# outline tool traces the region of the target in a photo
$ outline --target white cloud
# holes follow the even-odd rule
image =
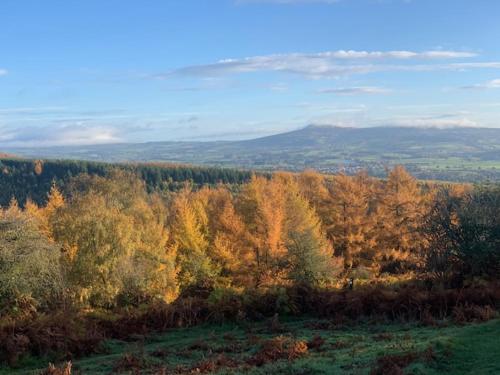
[[[121,139],[118,134],[118,130],[112,127],[98,126],[75,126],[73,127],[69,126],[62,129],[62,132],[56,136],[54,140],[61,144],[85,144],[108,143],[119,142]]]
[[[80,124],[64,125],[56,126],[52,124],[50,126],[38,127],[26,127],[22,128],[12,127],[8,127],[0,128],[0,144],[13,147],[37,147],[63,145],[81,145],[114,143],[122,141],[117,128],[112,126],[99,126]]]
[[[5,69],[1,69],[0,67],[0,76],[4,76],[8,74],[8,71]]]
[[[317,56],[322,57],[329,57],[337,59],[440,59],[463,58],[475,57],[477,54],[471,52],[451,51],[441,50],[417,52],[404,50],[388,51],[366,51],[344,50],[340,50],[338,51],[333,51],[318,53]]]
[[[367,86],[360,86],[356,87],[351,87],[331,88],[319,90],[318,92],[324,94],[348,95],[369,94],[385,94],[390,92],[390,90],[383,88],[379,87]]]
[[[463,89],[500,89],[500,79],[494,79],[485,83],[473,85],[466,86],[460,87]]]
[[[487,84],[488,87],[493,88],[500,88],[500,79],[496,79],[489,81]]]
[[[283,72],[300,75],[311,79],[328,78],[335,78],[352,75],[386,71],[420,71],[443,70],[462,70],[482,68],[491,68],[500,69],[500,62],[456,62],[435,64],[428,61],[470,58],[477,55],[471,52],[449,51],[442,50],[418,52],[405,50],[391,51],[367,51],[339,50],[311,54],[297,53],[257,56],[238,59],[224,59],[211,64],[197,65],[183,67],[165,74],[157,75],[153,77],[163,79],[173,76],[178,75],[206,77],[213,77],[228,74],[238,74],[256,72]],[[412,64],[406,62],[425,59],[426,63]]]
[[[440,116],[418,117],[409,117],[395,118],[390,122],[392,126],[413,127],[422,127],[443,128],[466,127],[477,127],[478,123],[474,120],[470,119],[466,117],[453,115],[444,115]]]

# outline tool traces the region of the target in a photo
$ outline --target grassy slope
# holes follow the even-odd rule
[[[262,323],[251,327],[251,334],[241,327],[234,325],[214,325],[185,329],[176,329],[163,334],[130,342],[113,341],[106,344],[106,353],[75,361],[75,368],[85,374],[109,374],[126,352],[131,354],[135,357],[144,360],[143,368],[165,366],[169,369],[181,368],[192,369],[205,360],[216,358],[222,351],[229,358],[233,358],[240,363],[239,369],[222,368],[217,374],[237,374],[241,373],[254,374],[368,374],[379,356],[392,353],[421,352],[432,346],[436,357],[435,361],[418,360],[410,365],[405,372],[411,374],[500,374],[500,320],[491,321],[487,323],[439,328],[404,325],[360,325],[352,327],[335,328],[324,324],[319,327],[317,320],[300,319],[282,323],[283,335],[289,335],[295,339],[308,341],[317,334],[326,340],[320,350],[310,350],[307,356],[292,362],[283,360],[256,367],[245,365],[245,360],[254,354],[259,348],[261,340],[280,335],[272,332]],[[33,359],[23,362],[24,368],[36,368],[47,362]],[[1,374],[32,374],[36,371],[0,369]]]

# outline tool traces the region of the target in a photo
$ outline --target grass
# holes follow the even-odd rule
[[[130,342],[118,341],[107,341],[103,353],[73,361],[75,373],[92,374],[108,374],[114,370],[132,374],[134,369],[142,368],[142,373],[152,373],[164,367],[168,373],[186,373],[253,374],[370,374],[377,364],[377,359],[390,354],[415,353],[416,357],[404,371],[409,374],[500,374],[500,319],[485,323],[462,326],[427,327],[403,324],[363,324],[352,326],[337,326],[328,321],[312,319],[295,319],[281,322],[266,322],[242,325],[231,324],[202,326],[186,329],[177,329],[149,337],[137,337]],[[309,342],[308,352],[291,360],[286,359],[270,360],[259,367],[251,359],[257,357],[267,340],[279,337],[288,342]],[[48,363],[46,359],[27,358],[20,363],[21,369],[0,368],[0,374],[35,374]]]

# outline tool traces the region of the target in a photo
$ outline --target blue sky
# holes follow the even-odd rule
[[[328,124],[342,126],[500,126],[500,1],[491,0],[90,0],[3,0],[0,4],[0,146],[26,146],[172,140],[202,140],[251,138],[299,128],[309,124]]]

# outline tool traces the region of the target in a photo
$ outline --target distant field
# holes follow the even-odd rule
[[[132,161],[147,162],[156,161],[265,170],[281,169],[295,171],[311,168],[327,173],[354,173],[360,170],[367,170],[374,176],[384,176],[387,168],[401,163],[414,175],[421,179],[430,179],[472,182],[490,180],[500,180],[500,128],[451,128],[447,129],[382,127],[374,128],[346,128],[323,126],[309,126],[298,130],[261,138],[239,141],[189,142],[156,142],[135,144],[131,143],[87,146],[38,148],[32,149],[21,148],[5,150],[19,155],[32,158],[74,159],[113,162]]]
[[[134,373],[140,369],[145,375],[165,368],[165,373],[268,374],[386,374],[390,363],[400,364],[406,374],[500,374],[500,341],[497,336],[500,331],[500,319],[486,323],[457,326],[451,325],[442,328],[395,324],[364,324],[353,326],[335,326],[331,322],[311,319],[299,319],[271,325],[264,323],[243,325],[210,325],[187,329],[175,329],[160,335],[140,338],[130,342],[110,341],[106,343],[102,354],[76,360],[73,368],[84,374]],[[38,369],[46,365],[46,360],[26,360],[23,364],[25,370],[0,369],[0,374],[36,374]],[[294,344],[297,350],[289,350]],[[307,349],[301,349],[304,342]]]

